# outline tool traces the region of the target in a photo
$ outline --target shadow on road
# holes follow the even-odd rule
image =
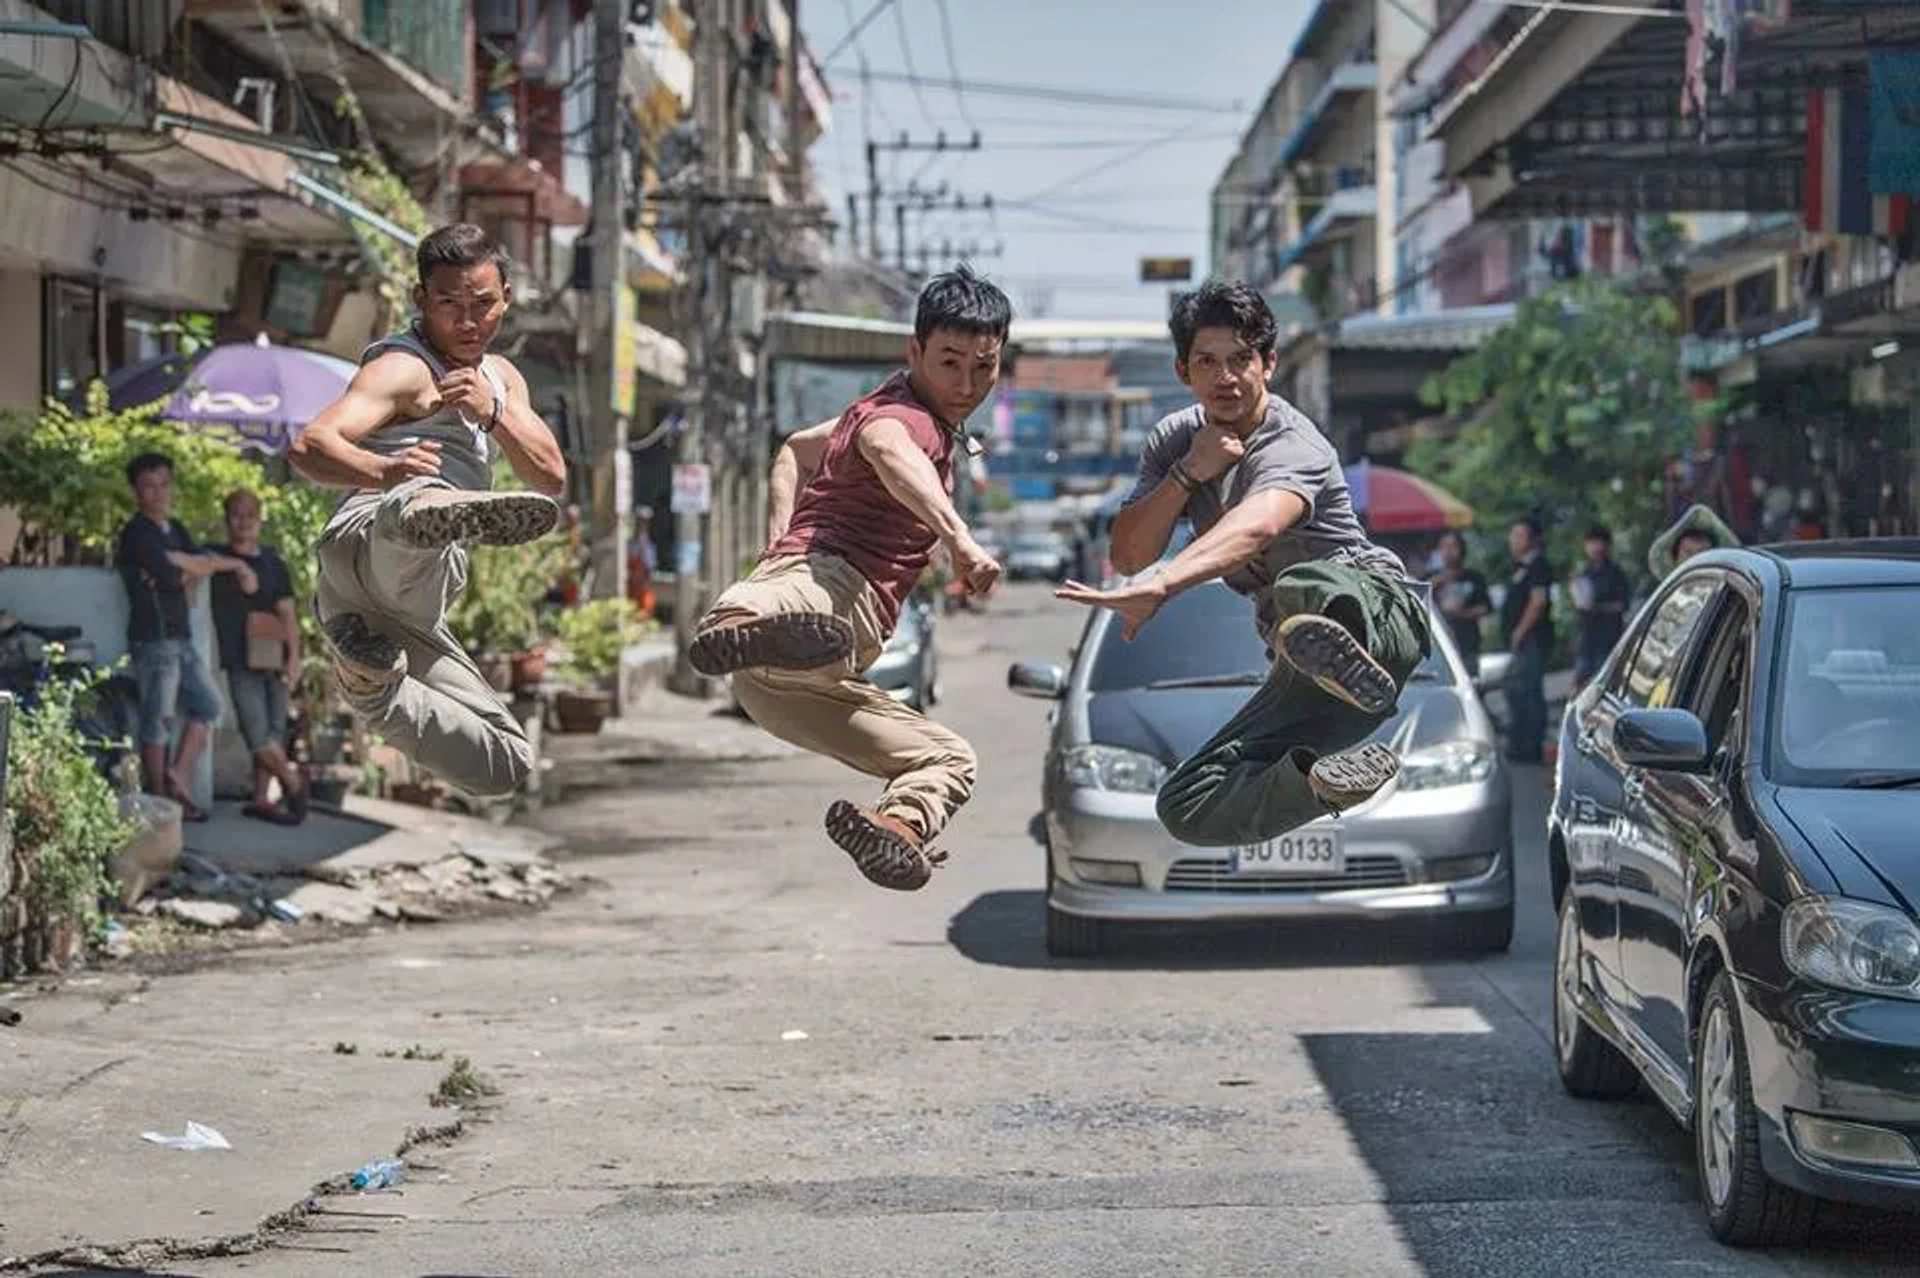
[[[948,941],[963,956],[982,964],[1023,969],[1085,967],[1131,970],[1202,970],[1383,966],[1470,959],[1448,949],[1428,928],[1417,923],[1392,923],[1303,921],[1188,924],[1129,924],[1107,930],[1100,957],[1083,960],[1054,959],[1045,950],[1045,893],[1036,889],[985,892],[949,920]]]

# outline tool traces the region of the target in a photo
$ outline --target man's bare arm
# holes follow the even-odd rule
[[[904,505],[945,544],[952,546],[971,542],[969,531],[957,512],[931,459],[914,443],[905,425],[896,420],[880,418],[861,428],[856,446],[875,470],[888,492]]]
[[[420,399],[430,386],[430,371],[417,357],[398,351],[379,356],[359,369],[343,395],[311,421],[289,448],[288,459],[294,471],[310,482],[331,488],[383,488],[389,460],[358,446],[358,441],[402,414],[406,407]]]
[[[516,476],[533,490],[555,499],[565,492],[567,470],[563,453],[551,429],[532,405],[529,387],[524,377],[510,360],[493,356],[497,367],[504,369],[508,394],[500,422],[493,433]]]
[[[1254,494],[1227,511],[1218,523],[1180,552],[1159,574],[1170,596],[1244,566],[1262,553],[1272,540],[1305,516],[1309,507],[1298,493],[1276,489]]]
[[[1545,587],[1534,587],[1531,591],[1510,640],[1510,646],[1517,648],[1529,633],[1539,624],[1547,609],[1549,601],[1549,593]]]
[[[822,422],[789,435],[775,457],[769,481],[768,543],[772,544],[784,535],[789,525],[798,494],[818,471],[833,430],[837,424],[837,419]]]
[[[1158,560],[1170,542],[1173,531],[1186,508],[1188,492],[1169,475],[1148,495],[1125,506],[1116,516],[1110,532],[1109,557],[1115,570],[1123,575],[1131,575],[1142,571]]]

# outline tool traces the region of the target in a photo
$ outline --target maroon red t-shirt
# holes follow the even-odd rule
[[[848,408],[832,431],[820,467],[799,495],[786,533],[768,549],[769,556],[828,552],[847,560],[868,580],[881,600],[886,623],[890,627],[930,561],[938,537],[886,489],[877,473],[856,446],[859,433],[871,422],[883,418],[899,421],[932,461],[948,493],[953,491],[953,436],[915,396],[905,373],[899,373]]]

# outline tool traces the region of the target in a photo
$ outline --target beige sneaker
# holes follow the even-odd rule
[[[475,491],[447,488],[429,488],[410,499],[397,520],[398,539],[419,548],[436,548],[459,542],[503,546],[524,544],[545,535],[557,526],[561,510],[554,500],[536,493],[518,491],[504,492]]]
[[[1400,770],[1399,758],[1393,750],[1376,742],[1370,742],[1349,751],[1325,755],[1319,758],[1308,772],[1308,783],[1315,795],[1337,813],[1347,811],[1372,799],[1396,781]]]
[[[1293,667],[1331,695],[1368,714],[1383,714],[1394,705],[1400,691],[1392,676],[1345,627],[1330,618],[1316,614],[1295,614],[1282,621],[1275,631],[1275,642],[1280,653]]]

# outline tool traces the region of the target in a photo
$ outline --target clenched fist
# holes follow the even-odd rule
[[[1208,421],[1195,433],[1184,458],[1184,466],[1188,474],[1197,482],[1210,483],[1224,474],[1241,460],[1245,451],[1245,442],[1237,435]]]
[[[962,536],[951,548],[954,575],[964,583],[969,594],[984,597],[992,588],[1002,574],[1001,565],[969,536]]]

